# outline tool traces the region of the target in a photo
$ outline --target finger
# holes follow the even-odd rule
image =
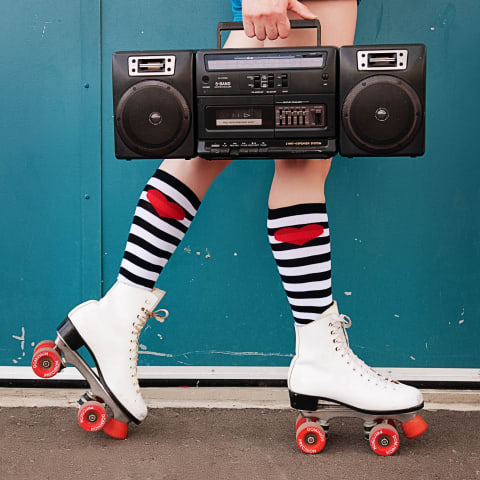
[[[277,25],[278,33],[279,37],[283,39],[287,38],[290,32],[290,23],[288,19],[288,18],[284,21],[280,21]]]
[[[265,40],[266,36],[266,32],[265,28],[264,23],[260,21],[257,21],[254,23],[255,33],[256,38],[261,41]]]
[[[248,18],[244,18],[246,17],[244,15],[243,21],[244,31],[246,36],[251,38],[255,36],[255,30],[253,22]]]
[[[279,34],[277,27],[277,26],[274,22],[270,22],[265,25],[266,34],[269,40],[274,40],[278,38]]]
[[[292,0],[289,5],[288,9],[298,14],[301,18],[306,19],[316,19],[317,17],[310,9],[303,4],[296,0]]]

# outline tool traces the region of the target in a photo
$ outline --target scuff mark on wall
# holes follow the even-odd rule
[[[46,32],[47,26],[47,25],[52,23],[54,22],[49,21],[45,21],[43,25],[42,36],[42,40],[44,37]]]
[[[13,338],[20,341],[20,346],[22,353],[22,355],[12,360],[13,364],[17,364],[19,359],[20,361],[25,355],[24,347],[25,345],[25,329],[22,325],[21,330],[21,336],[12,335],[12,339]]]
[[[236,356],[253,356],[274,357],[286,357],[291,358],[295,355],[291,354],[272,353],[266,352],[268,353],[258,352],[244,352],[224,351],[209,350],[205,351],[196,351],[184,352],[177,356],[187,356],[193,354],[216,354]]]
[[[171,358],[174,356],[171,354],[163,353],[159,352],[147,351],[138,351],[139,355],[149,355],[165,357]]]

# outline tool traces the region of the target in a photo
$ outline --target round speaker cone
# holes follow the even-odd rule
[[[116,120],[120,136],[127,146],[135,152],[159,157],[172,151],[182,143],[189,129],[191,117],[190,110],[182,94],[172,86],[164,82],[155,80],[141,82],[130,87],[123,95],[118,104]]]
[[[353,87],[345,99],[342,111],[342,120],[346,133],[357,146],[365,150],[377,153],[392,153],[401,149],[413,140],[422,122],[422,107],[419,97],[411,86],[400,78],[384,75],[377,75],[363,80]]]

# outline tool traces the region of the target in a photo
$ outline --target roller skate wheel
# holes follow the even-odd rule
[[[105,426],[103,430],[107,435],[113,438],[118,439],[125,439],[127,436],[128,428],[128,424],[117,420],[111,417]]]
[[[60,354],[52,348],[45,347],[47,348],[39,348],[34,354],[32,360],[32,368],[35,374],[41,378],[50,378],[56,375],[60,370],[62,366],[62,363]]]
[[[427,423],[418,415],[410,420],[401,424],[404,433],[406,437],[410,439],[417,438],[425,432],[427,428]]]
[[[296,422],[296,430],[298,430],[300,426],[304,424],[306,421],[317,422],[319,419],[315,417],[308,418],[303,416],[304,415],[299,414],[297,417]]]
[[[94,401],[89,401],[84,404],[79,408],[78,415],[78,422],[81,427],[85,430],[89,432],[96,432],[100,430],[104,427],[107,422],[107,414],[102,404],[98,402]]]
[[[296,440],[298,446],[301,451],[307,454],[315,454],[321,452],[325,446],[326,442],[326,436],[322,427],[317,422],[306,421],[297,429]]]
[[[52,348],[52,350],[55,346],[55,342],[54,342],[50,340],[43,340],[36,345],[34,349],[34,354],[37,353],[35,352],[41,348]]]
[[[400,445],[399,434],[395,427],[392,426],[387,423],[382,423],[377,425],[371,430],[369,438],[370,447],[376,455],[387,456],[393,455],[398,449]]]

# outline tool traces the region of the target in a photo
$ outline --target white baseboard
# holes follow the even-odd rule
[[[286,380],[289,367],[237,367],[215,366],[171,366],[167,367],[151,366],[140,366],[138,370],[139,378],[146,380],[261,380]],[[403,368],[377,367],[376,370],[386,376],[403,381],[456,382],[480,382],[480,369],[450,368]],[[15,380],[39,380],[30,367],[14,367],[0,366],[0,379]],[[57,381],[82,380],[83,378],[74,367],[67,367],[50,381]]]

